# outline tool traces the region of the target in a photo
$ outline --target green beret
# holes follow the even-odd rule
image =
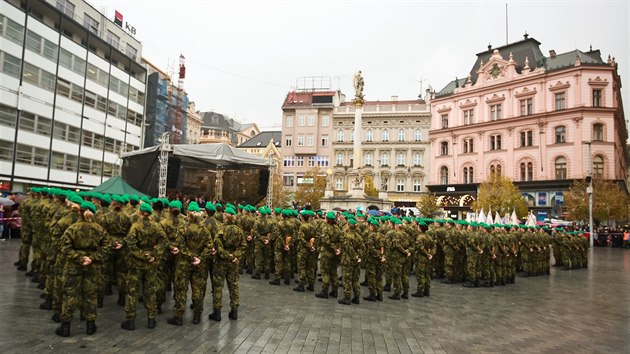
[[[428,226],[424,221],[420,221],[419,224],[421,226],[423,226],[428,227]]]
[[[326,218],[329,219],[335,219],[336,217],[334,212],[330,211],[329,210],[326,214]]]
[[[267,215],[267,211],[265,206],[262,206],[258,208],[259,213],[262,215]]]
[[[72,195],[74,196],[70,197],[70,202],[80,205],[84,202],[83,198],[82,198],[78,195]]]
[[[90,202],[85,201],[81,203],[80,206],[81,209],[87,209],[91,211],[92,213],[96,213],[96,209],[95,205],[91,202]]]
[[[169,207],[173,209],[177,209],[181,210],[182,209],[182,205],[181,201],[177,200],[174,200],[169,203]]]
[[[372,218],[369,220],[370,224],[377,226],[379,226],[379,222],[376,218]]]
[[[112,195],[111,198],[112,201],[121,204],[125,204],[124,198],[122,196],[116,195]]]
[[[465,220],[461,220],[460,223],[460,224],[464,226],[468,226],[470,223]]]
[[[229,203],[226,203],[226,210],[227,208],[231,208],[235,210],[236,210],[236,208],[233,204]]]
[[[402,224],[402,222],[399,218],[395,217],[392,217],[388,220],[391,222],[396,225]]]
[[[133,194],[130,198],[131,201],[139,202],[140,201],[140,197],[139,196],[134,194],[134,196]]]
[[[194,202],[189,203],[188,207],[188,211],[191,212],[200,212],[200,209],[198,203],[193,201]],[[177,202],[179,202],[178,200]],[[181,205],[181,202],[180,203]]]
[[[503,225],[503,227],[505,227],[506,229],[510,229],[513,227],[511,225],[507,224]]]
[[[282,215],[287,217],[291,215],[290,211],[287,209],[282,209],[281,212]]]
[[[446,221],[441,219],[437,219],[433,221],[436,222],[440,224],[444,224],[445,222]]]
[[[164,208],[165,207],[169,207],[170,203],[168,199],[169,198],[161,198],[160,200]]]
[[[151,207],[150,203],[142,203],[140,206],[139,210],[147,213],[151,213],[153,212],[153,208]]]
[[[216,208],[214,204],[209,201],[205,203],[205,209],[209,211],[215,211],[216,213]]]
[[[317,212],[317,215],[322,216],[323,214],[323,210],[322,212],[321,210]]]
[[[478,227],[479,225],[478,223],[473,221],[473,222],[470,223],[469,226],[474,227]]]
[[[151,201],[149,197],[148,196],[144,196],[140,198],[140,201],[142,201],[146,203],[150,203]]]
[[[352,225],[356,225],[357,223],[356,219],[352,218],[353,219],[348,220],[348,224]]]
[[[274,207],[274,211],[276,214],[280,214],[281,212],[281,208],[277,207],[275,209]]]
[[[223,205],[221,203],[217,202],[216,204],[215,202],[215,207],[218,208],[223,208]]]
[[[544,225],[542,229],[546,231],[550,230],[550,228],[549,227],[545,225],[545,227]]]
[[[428,224],[436,222],[433,220],[434,219],[429,218],[425,219],[425,222]]]
[[[229,208],[229,207],[225,209],[225,213],[232,215],[236,215],[236,212],[233,208]]]
[[[356,217],[359,218],[364,218],[368,217],[364,214],[359,212],[359,213],[356,214]]]
[[[449,219],[445,221],[446,223],[455,224],[455,220],[451,219]]]

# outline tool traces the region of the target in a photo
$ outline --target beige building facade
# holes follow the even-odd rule
[[[188,109],[186,117],[187,119],[186,129],[187,127],[186,142],[188,144],[199,144],[201,137],[201,127],[202,121],[200,113],[196,109],[195,103],[191,101],[188,104]]]

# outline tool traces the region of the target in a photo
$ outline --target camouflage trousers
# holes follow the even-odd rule
[[[434,273],[437,278],[441,278],[443,277],[445,273],[444,264],[444,253],[442,248],[439,244],[436,251],[436,252],[432,259],[433,275]]]
[[[126,287],[127,291],[125,305],[125,313],[126,319],[135,319],[137,314],[136,308],[137,302],[138,288],[142,287],[144,305],[147,310],[148,318],[155,318],[157,314],[157,289],[158,285],[157,272],[157,266],[143,269],[132,266],[130,266],[126,277],[127,283]]]
[[[338,270],[340,260],[338,256],[326,254],[321,254],[320,259],[320,264],[322,280],[322,291],[326,291],[330,288],[334,291],[336,291],[338,286],[338,277],[337,268]]]
[[[174,295],[175,303],[173,312],[176,317],[181,317],[185,311],[188,289],[190,284],[192,295],[193,313],[203,313],[203,304],[206,292],[207,282],[207,267],[205,263],[201,263],[197,266],[193,266],[186,262],[181,261],[177,263],[174,276]]]
[[[175,256],[169,253],[161,260],[158,266],[158,280],[157,301],[162,304],[166,299],[166,295],[167,289],[172,287],[168,285],[170,285],[174,282],[174,278],[176,269],[176,260]]]
[[[290,252],[283,249],[275,249],[275,279],[289,279],[291,271],[291,265]]]
[[[488,252],[484,252],[480,257],[480,265],[481,279],[485,285],[488,285],[494,281],[494,260],[492,259],[492,255]]]
[[[451,247],[445,247],[444,250],[444,274],[447,279],[452,280],[453,280],[454,276],[454,253]]]
[[[368,261],[365,265],[365,272],[368,284],[369,294],[375,296],[382,296],[383,290],[383,273],[384,263],[379,262],[375,261]]]
[[[299,248],[297,254],[297,267],[298,278],[299,284],[303,285],[307,285],[314,284],[317,271],[317,260],[318,254],[314,251],[312,252],[307,249]]]
[[[43,293],[47,295],[52,295],[53,293],[54,285],[57,272],[58,271],[62,272],[63,270],[61,268],[57,268],[57,266],[63,267],[62,264],[57,265],[57,252],[51,250],[51,252],[48,252],[46,256],[46,263],[48,264],[48,268],[49,274],[45,277],[40,279],[44,284],[44,288]]]
[[[32,229],[29,227],[24,227],[23,225],[21,232],[21,242],[19,251],[18,260],[21,265],[27,266],[29,259],[31,251],[32,241]]]
[[[38,279],[45,284],[52,268],[54,263],[54,258],[53,254],[55,253],[52,247],[51,237],[49,233],[44,234],[40,243],[40,247],[41,251],[40,256],[40,261],[37,269]]]
[[[400,277],[403,293],[407,293],[409,289],[409,276],[411,272],[413,264],[412,261],[413,258],[410,256],[411,257],[406,257],[403,261],[402,266],[401,279]]]
[[[238,264],[220,260],[215,262],[213,272],[213,283],[214,287],[213,292],[214,296],[213,301],[213,309],[220,310],[222,306],[223,285],[227,282],[230,299],[230,306],[232,309],[236,309],[240,306],[239,295],[239,281]]]
[[[404,264],[405,259],[401,258],[390,258],[388,263],[388,267],[390,268],[392,279],[392,283],[393,291],[394,295],[400,295],[402,290],[403,262]]]
[[[466,257],[467,261],[466,268],[466,279],[471,282],[475,282],[479,280],[481,276],[479,266],[479,253],[475,250],[467,250]]]
[[[252,240],[247,242],[247,247],[244,254],[244,257],[240,259],[241,264],[241,268],[245,267],[248,270],[254,270],[255,266],[255,242],[252,238]]]
[[[461,249],[456,251],[454,256],[453,275],[453,281],[457,282],[461,282],[465,280],[466,266],[466,251]]]
[[[54,276],[50,277],[47,280],[46,286],[48,287],[50,282],[50,293],[52,296],[52,309],[54,313],[60,315],[62,310],[63,292],[63,270],[65,262],[62,256],[56,257],[54,267]]]
[[[111,272],[114,275],[117,288],[119,293],[126,293],[126,275],[128,270],[126,260],[126,252],[124,248],[119,250],[113,250],[110,260]]]
[[[270,273],[272,260],[274,256],[273,250],[271,244],[265,245],[260,241],[255,242],[255,268],[256,272],[266,274]]]
[[[355,263],[353,264],[345,264],[341,266],[342,270],[342,285],[343,289],[344,299],[350,299],[353,297],[360,298],[360,263]]]
[[[63,297],[60,318],[62,322],[68,322],[72,321],[74,313],[77,307],[83,306],[83,313],[87,321],[95,321],[96,317],[98,276],[98,271],[92,266],[88,266],[82,268],[66,267],[63,272],[62,280],[63,286]]]
[[[416,268],[417,292],[425,292],[429,290],[431,286],[431,264],[429,260],[427,260],[426,258],[416,261]]]

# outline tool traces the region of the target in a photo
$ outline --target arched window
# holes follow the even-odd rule
[[[464,183],[474,183],[474,179],[473,174],[474,176],[473,167],[464,167],[463,173],[464,177]]]
[[[533,179],[533,165],[532,161],[527,163],[524,162],[520,164],[520,180],[523,181],[532,181]]]
[[[402,129],[400,129],[398,133],[398,141],[400,142],[404,142],[405,140],[405,131]]]
[[[415,132],[415,140],[416,142],[421,141],[421,131],[420,129],[416,129]]]
[[[440,182],[443,186],[444,185],[448,184],[448,169],[446,166],[442,166],[440,170]]]
[[[555,143],[557,144],[566,142],[566,130],[565,126],[559,126],[555,128]]]
[[[384,129],[381,135],[381,140],[384,142],[388,142],[389,140],[389,132],[386,128],[385,131]]]
[[[558,157],[555,161],[555,179],[559,179],[558,180],[567,178],[567,166],[566,159],[563,157]]]
[[[495,174],[495,173],[499,175],[499,177],[502,173],[502,166],[498,163],[494,163],[490,165],[490,174]]]
[[[598,155],[597,155],[593,157],[592,161],[593,165],[592,170],[593,177],[597,177],[602,178],[604,175],[604,160],[602,156]]]
[[[593,125],[593,135],[592,140],[595,141],[603,141],[604,139],[603,128],[603,124],[599,124],[599,123]]]
[[[337,134],[337,142],[343,142],[344,140],[344,134],[343,130],[340,129]]]
[[[368,129],[366,133],[366,142],[372,142],[373,140],[373,134],[371,130],[372,129]]]
[[[526,165],[525,163],[521,163],[520,166],[520,180],[522,181],[526,181]]]

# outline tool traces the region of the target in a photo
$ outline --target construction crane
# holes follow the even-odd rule
[[[176,102],[176,107],[175,124],[173,127],[174,129],[178,129],[176,137],[174,143],[186,143],[182,139],[184,134],[183,129],[182,119],[183,103],[183,88],[186,70],[185,65],[185,57],[180,53],[179,62],[179,70],[177,91]]]

